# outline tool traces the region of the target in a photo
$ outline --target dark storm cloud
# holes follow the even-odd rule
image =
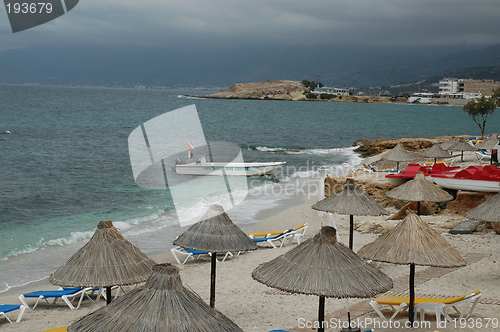
[[[9,28],[5,11],[0,12],[0,49],[46,44],[94,43],[130,45],[168,45],[172,47],[201,44],[205,46],[226,47],[236,44],[310,45],[343,43],[364,45],[411,46],[453,45],[466,44],[490,45],[500,43],[500,1],[484,0],[355,0],[349,1],[327,0],[304,1],[290,0],[251,0],[245,1],[223,0],[147,0],[141,1],[119,0],[86,0],[80,2],[71,12],[47,24],[13,35]]]

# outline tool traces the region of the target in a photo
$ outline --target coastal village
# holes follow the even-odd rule
[[[322,86],[318,86],[313,89],[298,81],[282,80],[267,80],[262,82],[246,83],[237,83],[230,86],[227,90],[201,97],[205,98],[224,99],[286,100],[303,101],[309,100],[314,101],[349,102],[374,103],[404,103],[427,104],[456,105],[463,105],[470,100],[485,96],[491,95],[492,91],[500,87],[500,82],[496,82],[492,80],[460,79],[444,78],[439,81],[439,92],[434,93],[428,92],[417,92],[411,95],[405,96],[391,96],[388,91],[386,95],[379,93],[376,95],[366,95],[362,92],[353,92],[346,88],[339,88]]]

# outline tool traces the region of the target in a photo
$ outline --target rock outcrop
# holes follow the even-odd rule
[[[270,100],[306,100],[304,93],[309,91],[302,83],[297,81],[283,80],[274,81],[272,80],[266,80],[266,81],[254,83],[239,83],[231,85],[227,90],[206,96],[203,98],[226,99],[247,99]]]
[[[400,142],[401,142],[404,148],[411,151],[420,152],[429,148],[435,144],[439,144],[445,142],[451,138],[452,136],[438,136],[440,137],[428,138],[414,138],[392,139],[361,140],[358,140],[353,143],[353,146],[360,146],[354,151],[360,154],[361,157],[364,158],[376,155],[393,148]],[[467,138],[471,136],[467,135],[462,135],[460,136],[453,136],[458,139],[461,138]]]

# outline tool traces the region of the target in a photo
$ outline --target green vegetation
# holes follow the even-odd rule
[[[500,107],[500,88],[497,88],[492,91],[491,99],[495,100],[497,108],[498,107]]]
[[[484,136],[485,128],[488,116],[494,113],[495,109],[500,106],[500,88],[498,88],[493,91],[491,98],[487,98],[483,96],[479,99],[470,101],[464,105],[463,109],[473,120],[477,124],[480,129],[481,133],[481,140]]]
[[[311,81],[307,80],[303,80],[302,83],[305,87],[309,88],[311,91],[313,90],[317,87],[323,87],[324,85],[320,82]]]
[[[336,96],[332,94],[331,94],[324,93],[320,94],[320,99],[325,100],[329,100],[335,98],[333,97],[337,97]]]

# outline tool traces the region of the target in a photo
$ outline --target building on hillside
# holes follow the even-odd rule
[[[312,93],[323,94],[331,94],[339,96],[345,95],[349,95],[349,89],[323,86],[324,87],[316,87],[315,90],[312,91]]]
[[[447,97],[469,99],[477,98],[481,96],[490,96],[493,90],[500,87],[500,82],[496,82],[492,80],[485,80],[463,79],[449,78],[445,78],[439,82],[439,87],[440,93],[443,97]]]

